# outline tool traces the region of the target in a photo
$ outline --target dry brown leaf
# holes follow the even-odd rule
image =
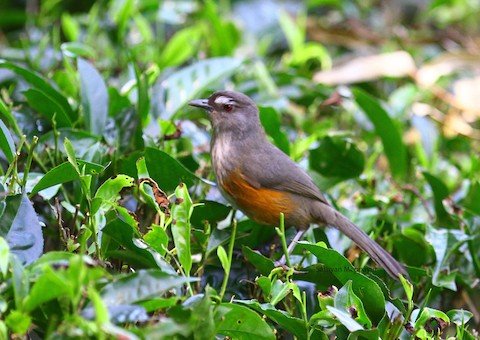
[[[480,69],[480,56],[463,53],[456,54],[448,53],[449,54],[444,54],[430,62],[423,64],[418,70],[415,77],[417,82],[420,86],[427,87],[434,85],[439,78],[452,73],[461,69]]]
[[[152,189],[155,200],[157,204],[160,208],[165,214],[170,215],[169,206],[170,201],[169,203],[168,197],[165,192],[160,189],[158,185],[153,179],[149,178],[143,178],[139,180],[139,186],[143,183],[148,184]]]
[[[337,66],[330,70],[319,72],[315,74],[314,81],[328,85],[335,85],[356,83],[366,81],[374,80],[383,77],[404,77],[413,75],[416,70],[415,62],[409,53],[405,51],[395,51],[397,52],[386,53],[367,56],[358,57],[347,62],[342,65]]]
[[[469,121],[471,121],[479,116],[480,116],[480,76],[472,78],[466,78],[460,79],[454,82],[453,87],[453,93],[458,104],[463,110],[467,111],[476,115],[476,117],[470,117]],[[468,115],[464,118],[469,119]]]

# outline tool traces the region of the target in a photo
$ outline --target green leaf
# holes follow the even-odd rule
[[[291,289],[291,285],[287,282],[283,282],[280,280],[275,280],[272,285],[271,294],[271,299],[270,303],[274,306],[278,304],[281,301],[290,293]]]
[[[24,267],[20,261],[17,256],[11,256],[10,259],[11,278],[12,278],[11,282],[13,287],[15,306],[18,310],[23,308],[23,303],[29,292],[29,279],[28,274]]]
[[[169,238],[165,230],[161,227],[153,224],[150,231],[146,233],[143,237],[146,243],[152,247],[156,251],[161,255],[164,256],[168,250],[168,246]]]
[[[217,247],[217,255],[220,260],[222,266],[224,270],[224,272],[228,273],[230,270],[230,263],[229,263],[227,254],[224,248],[221,245]]]
[[[9,248],[7,241],[2,237],[0,237],[0,272],[4,277],[6,276],[9,264],[10,251]]]
[[[430,248],[428,242],[426,242],[424,234],[422,231],[418,230],[416,226],[406,227],[401,230],[401,235],[398,235],[395,242],[395,248],[398,252],[401,258],[405,264],[419,267],[427,263],[429,256],[429,250]]]
[[[213,201],[200,201],[198,206],[194,210],[191,217],[191,222],[193,226],[201,227],[205,221],[209,222],[211,226],[212,225],[224,220],[230,214],[231,208],[220,203]]]
[[[363,327],[356,321],[347,313],[343,311],[333,307],[329,306],[327,306],[328,311],[334,315],[338,320],[343,325],[351,332],[354,332],[359,330],[363,330]]]
[[[0,109],[1,119],[7,121],[7,123],[11,125],[12,126],[14,125],[16,121],[11,111],[0,97]]]
[[[140,70],[137,65],[133,65],[135,75],[137,91],[137,114],[140,118],[140,122],[142,127],[147,125],[149,115],[150,107],[150,100],[148,92],[149,90],[148,78],[146,74]]]
[[[134,178],[121,174],[111,178],[107,179],[97,190],[92,205],[92,214],[94,214],[103,207],[108,208],[114,203],[116,203],[120,198],[119,194],[122,189],[126,187],[132,187],[134,184]]]
[[[375,281],[356,271],[349,261],[343,256],[337,252],[331,249],[327,249],[318,245],[311,244],[304,242],[299,242],[298,246],[311,252],[317,258],[319,262],[324,264],[327,269],[344,285],[350,280],[352,281],[352,287],[353,291],[361,300],[370,319],[375,323],[379,322],[384,315],[385,307],[385,298],[381,289]]]
[[[362,301],[357,297],[353,291],[352,286],[352,281],[348,281],[337,293],[334,300],[334,307],[337,309],[349,314],[353,319],[366,328],[372,328],[372,323],[366,314]]]
[[[199,279],[194,278],[182,277],[174,274],[170,274],[154,269],[149,270],[140,270],[136,272],[104,286],[100,293],[105,304],[109,306],[114,306],[131,304],[152,298],[157,298],[166,293],[172,289],[178,289],[188,282],[194,282]]]
[[[224,57],[222,58],[215,58],[203,60],[186,67],[174,73],[167,78],[162,80],[158,85],[158,93],[156,101],[152,103],[158,116],[167,120],[191,100],[196,98],[200,93],[217,81],[228,76],[238,70],[243,61],[233,58]]]
[[[279,18],[279,22],[291,50],[294,51],[301,49],[303,47],[305,39],[305,30],[301,30],[303,25],[299,25],[291,18],[290,14],[285,11],[281,11]]]
[[[214,1],[208,0],[203,3],[203,10],[202,12],[204,20],[208,23],[207,26],[208,29],[205,38],[208,44],[210,54],[214,56],[219,56],[232,55],[236,46],[240,40],[240,34],[233,23],[224,19],[224,15],[220,10],[220,6]]]
[[[443,273],[443,269],[448,268],[448,259],[462,244],[468,240],[468,236],[462,231],[458,230],[436,229],[430,226],[428,226],[425,238],[431,244],[436,256],[436,263],[434,269],[432,281],[433,284],[438,287],[444,287],[456,291],[456,286],[455,279],[456,275],[455,272]]]
[[[145,244],[140,238],[138,231],[134,229],[131,225],[117,218],[107,224],[101,231],[106,235],[107,235],[117,243],[118,249],[112,247],[104,250],[106,256],[121,259],[132,265],[142,268],[159,268],[163,271],[170,274],[175,274],[175,270],[156,252]]]
[[[88,295],[94,307],[95,313],[95,317],[97,324],[101,326],[102,325],[109,323],[109,315],[108,310],[106,305],[99,294],[95,289],[93,286],[89,286],[88,289]]]
[[[477,215],[480,215],[480,182],[475,180],[470,183],[470,185],[469,190],[467,195],[463,201],[462,200],[462,205],[467,209]]]
[[[21,262],[28,264],[38,259],[43,252],[43,246],[44,242],[42,233],[42,229],[36,213],[31,202],[25,194],[21,195],[8,196],[6,199],[6,207],[3,215],[0,221],[0,237],[4,237],[10,248],[11,253],[17,255]]]
[[[180,184],[175,191],[175,194],[177,202],[172,206],[171,212],[173,221],[172,220],[171,229],[172,235],[180,262],[187,276],[189,275],[192,265],[191,248],[190,244],[191,230],[190,218],[193,210],[193,205],[186,185]]]
[[[80,179],[80,177],[75,168],[70,162],[65,162],[48,171],[38,182],[31,191],[31,196],[45,189],[56,185],[61,184]],[[104,167],[100,165],[79,160],[78,163],[82,165],[85,169],[85,173],[90,174],[97,174],[103,172]]]
[[[83,112],[85,116],[85,121],[88,131],[99,136],[103,135],[108,114],[108,98],[109,100],[107,88],[103,79],[99,73],[91,63],[79,57],[78,62],[78,68],[81,84],[81,91]]]
[[[28,312],[32,311],[46,302],[61,296],[70,296],[70,291],[69,282],[65,280],[62,276],[58,274],[49,266],[45,266],[42,274],[38,277],[25,301],[24,308]]]
[[[135,9],[135,4],[134,0],[120,0],[113,2],[110,8],[109,16],[118,26],[118,35],[120,39],[123,39],[128,24],[132,16]]]
[[[63,12],[61,18],[61,24],[64,35],[71,41],[76,41],[78,38],[80,33],[80,29],[79,24],[68,12]]]
[[[15,145],[12,137],[7,127],[3,122],[4,121],[0,120],[0,150],[3,151],[8,162],[13,162],[15,155]]]
[[[450,216],[446,210],[443,204],[443,200],[449,196],[449,191],[447,187],[443,182],[443,181],[438,178],[427,172],[422,172],[425,178],[429,184],[433,192],[434,200],[434,205],[438,224],[443,224],[449,226],[451,226],[453,222]]]
[[[65,153],[67,154],[67,158],[69,162],[74,168],[78,175],[81,175],[81,173],[77,163],[77,159],[76,157],[75,150],[71,142],[68,138],[64,138],[64,145]]]
[[[374,329],[366,330],[358,330],[353,332],[348,336],[347,340],[376,340],[381,339],[379,330],[375,328]]]
[[[311,168],[326,177],[334,177],[342,179],[355,178],[359,177],[363,170],[365,165],[364,157],[361,151],[355,146],[351,140],[338,137],[330,137],[328,136],[321,139],[318,147],[310,151],[309,160],[309,164]]]
[[[289,141],[285,133],[282,131],[282,127],[279,114],[271,107],[259,107],[260,120],[266,132],[273,140],[276,146],[289,156],[290,152],[290,148]]]
[[[18,75],[22,77],[31,85],[37,90],[42,92],[46,96],[50,98],[57,103],[68,118],[72,122],[76,121],[77,117],[76,113],[72,109],[69,104],[67,100],[61,93],[56,90],[44,79],[35,73],[31,71],[7,61],[0,58],[0,68],[6,68],[14,72]]]
[[[148,172],[158,185],[162,189],[166,191],[173,191],[180,183],[184,183],[189,187],[195,183],[198,178],[180,163],[168,154],[160,150],[152,148],[146,148],[145,153],[145,160]]]
[[[32,88],[23,92],[30,106],[35,110],[47,118],[52,122],[55,120],[57,127],[72,127],[72,122],[67,114],[59,103],[54,100],[45,93],[40,90]]]
[[[376,98],[373,97],[358,88],[353,88],[353,92],[356,102],[374,125],[376,134],[380,137],[393,176],[398,179],[406,177],[408,165],[407,151],[402,139],[401,133],[393,121],[388,114],[382,107]]]
[[[27,314],[23,312],[18,310],[14,310],[6,317],[5,322],[7,326],[12,332],[16,334],[23,335],[27,332],[30,326],[32,321],[30,316]]]
[[[282,310],[277,310],[275,307],[268,303],[262,304],[255,300],[234,300],[234,302],[244,304],[257,311],[262,313],[275,322],[281,327],[293,334],[300,339],[307,339],[307,330],[306,325],[302,319],[297,318]]]
[[[72,58],[79,57],[94,59],[96,58],[94,49],[87,45],[79,42],[69,42],[61,44],[61,49],[64,54],[65,55]]]
[[[249,262],[253,264],[258,271],[263,275],[268,276],[270,273],[275,267],[275,266],[274,262],[270,259],[264,256],[258,252],[253,250],[247,246],[243,246],[242,248],[242,252],[243,254]]]
[[[406,279],[405,279],[401,274],[400,279],[401,282],[407,297],[408,301],[411,302],[413,301],[413,285]]]
[[[454,309],[447,312],[447,315],[451,322],[452,322],[459,326],[465,325],[473,316],[472,312],[461,309]]]
[[[421,310],[420,315],[416,314],[420,311],[418,309],[416,310],[412,313],[412,317],[415,321],[414,325],[415,329],[418,329],[424,326],[429,319],[433,318],[437,318],[442,320],[447,323],[451,322],[450,321],[449,317],[444,313],[441,311],[434,309],[426,307]],[[415,314],[419,315],[418,316],[415,320]]]
[[[176,32],[171,38],[163,49],[160,55],[158,65],[162,68],[177,66],[183,63],[193,56],[198,51],[197,46],[202,32],[200,26],[190,26]]]
[[[220,323],[216,324],[216,332],[224,336],[227,336],[233,339],[276,339],[272,329],[268,325],[258,314],[247,307],[231,303],[222,303],[216,310],[216,315],[221,314],[221,319]]]

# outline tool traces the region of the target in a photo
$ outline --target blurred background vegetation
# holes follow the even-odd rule
[[[248,337],[323,338],[335,334],[340,338],[452,337],[474,339],[480,322],[480,69],[479,0],[363,1],[333,0],[288,1],[175,1],[125,0],[111,1],[0,1],[0,116],[2,120],[0,206],[0,272],[0,333],[49,337],[98,336],[208,338],[221,334],[236,338]],[[413,286],[393,282],[381,271],[341,276],[331,269],[345,264],[343,256],[315,244],[322,241],[352,261],[357,269],[364,269],[369,258],[334,230],[308,232],[306,245],[298,246],[291,259],[301,272],[277,270],[270,259],[281,256],[280,246],[270,246],[276,230],[257,225],[238,214],[237,240],[231,253],[232,212],[210,181],[214,180],[209,161],[209,123],[204,113],[185,107],[188,101],[225,88],[248,93],[260,106],[260,117],[270,139],[309,172],[331,201],[408,267]],[[23,214],[36,229],[31,240],[22,240],[23,226],[15,217]],[[153,191],[132,179],[152,178]],[[170,197],[162,206],[155,183]]]

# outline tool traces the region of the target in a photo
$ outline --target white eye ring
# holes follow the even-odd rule
[[[232,100],[228,97],[224,96],[220,96],[216,98],[214,102],[217,104],[229,104],[231,101]]]

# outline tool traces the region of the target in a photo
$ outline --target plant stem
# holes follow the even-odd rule
[[[220,294],[220,297],[222,301],[226,290],[226,289],[229,277],[231,266],[233,254],[234,245],[236,236],[237,226],[237,221],[234,219],[232,223],[232,232],[229,244],[228,253],[227,252],[228,258],[228,270],[225,270],[225,274],[224,279],[222,283]]]
[[[29,172],[31,167],[32,159],[34,154],[34,150],[38,142],[38,137],[34,136],[31,144],[28,150],[28,154],[27,159],[24,170],[23,175],[22,187],[22,191],[25,191]]]
[[[285,236],[285,231],[284,214],[280,212],[280,224],[279,228],[275,228],[276,231],[280,238],[283,250],[285,257],[286,265],[290,268],[291,266],[288,249]]]

